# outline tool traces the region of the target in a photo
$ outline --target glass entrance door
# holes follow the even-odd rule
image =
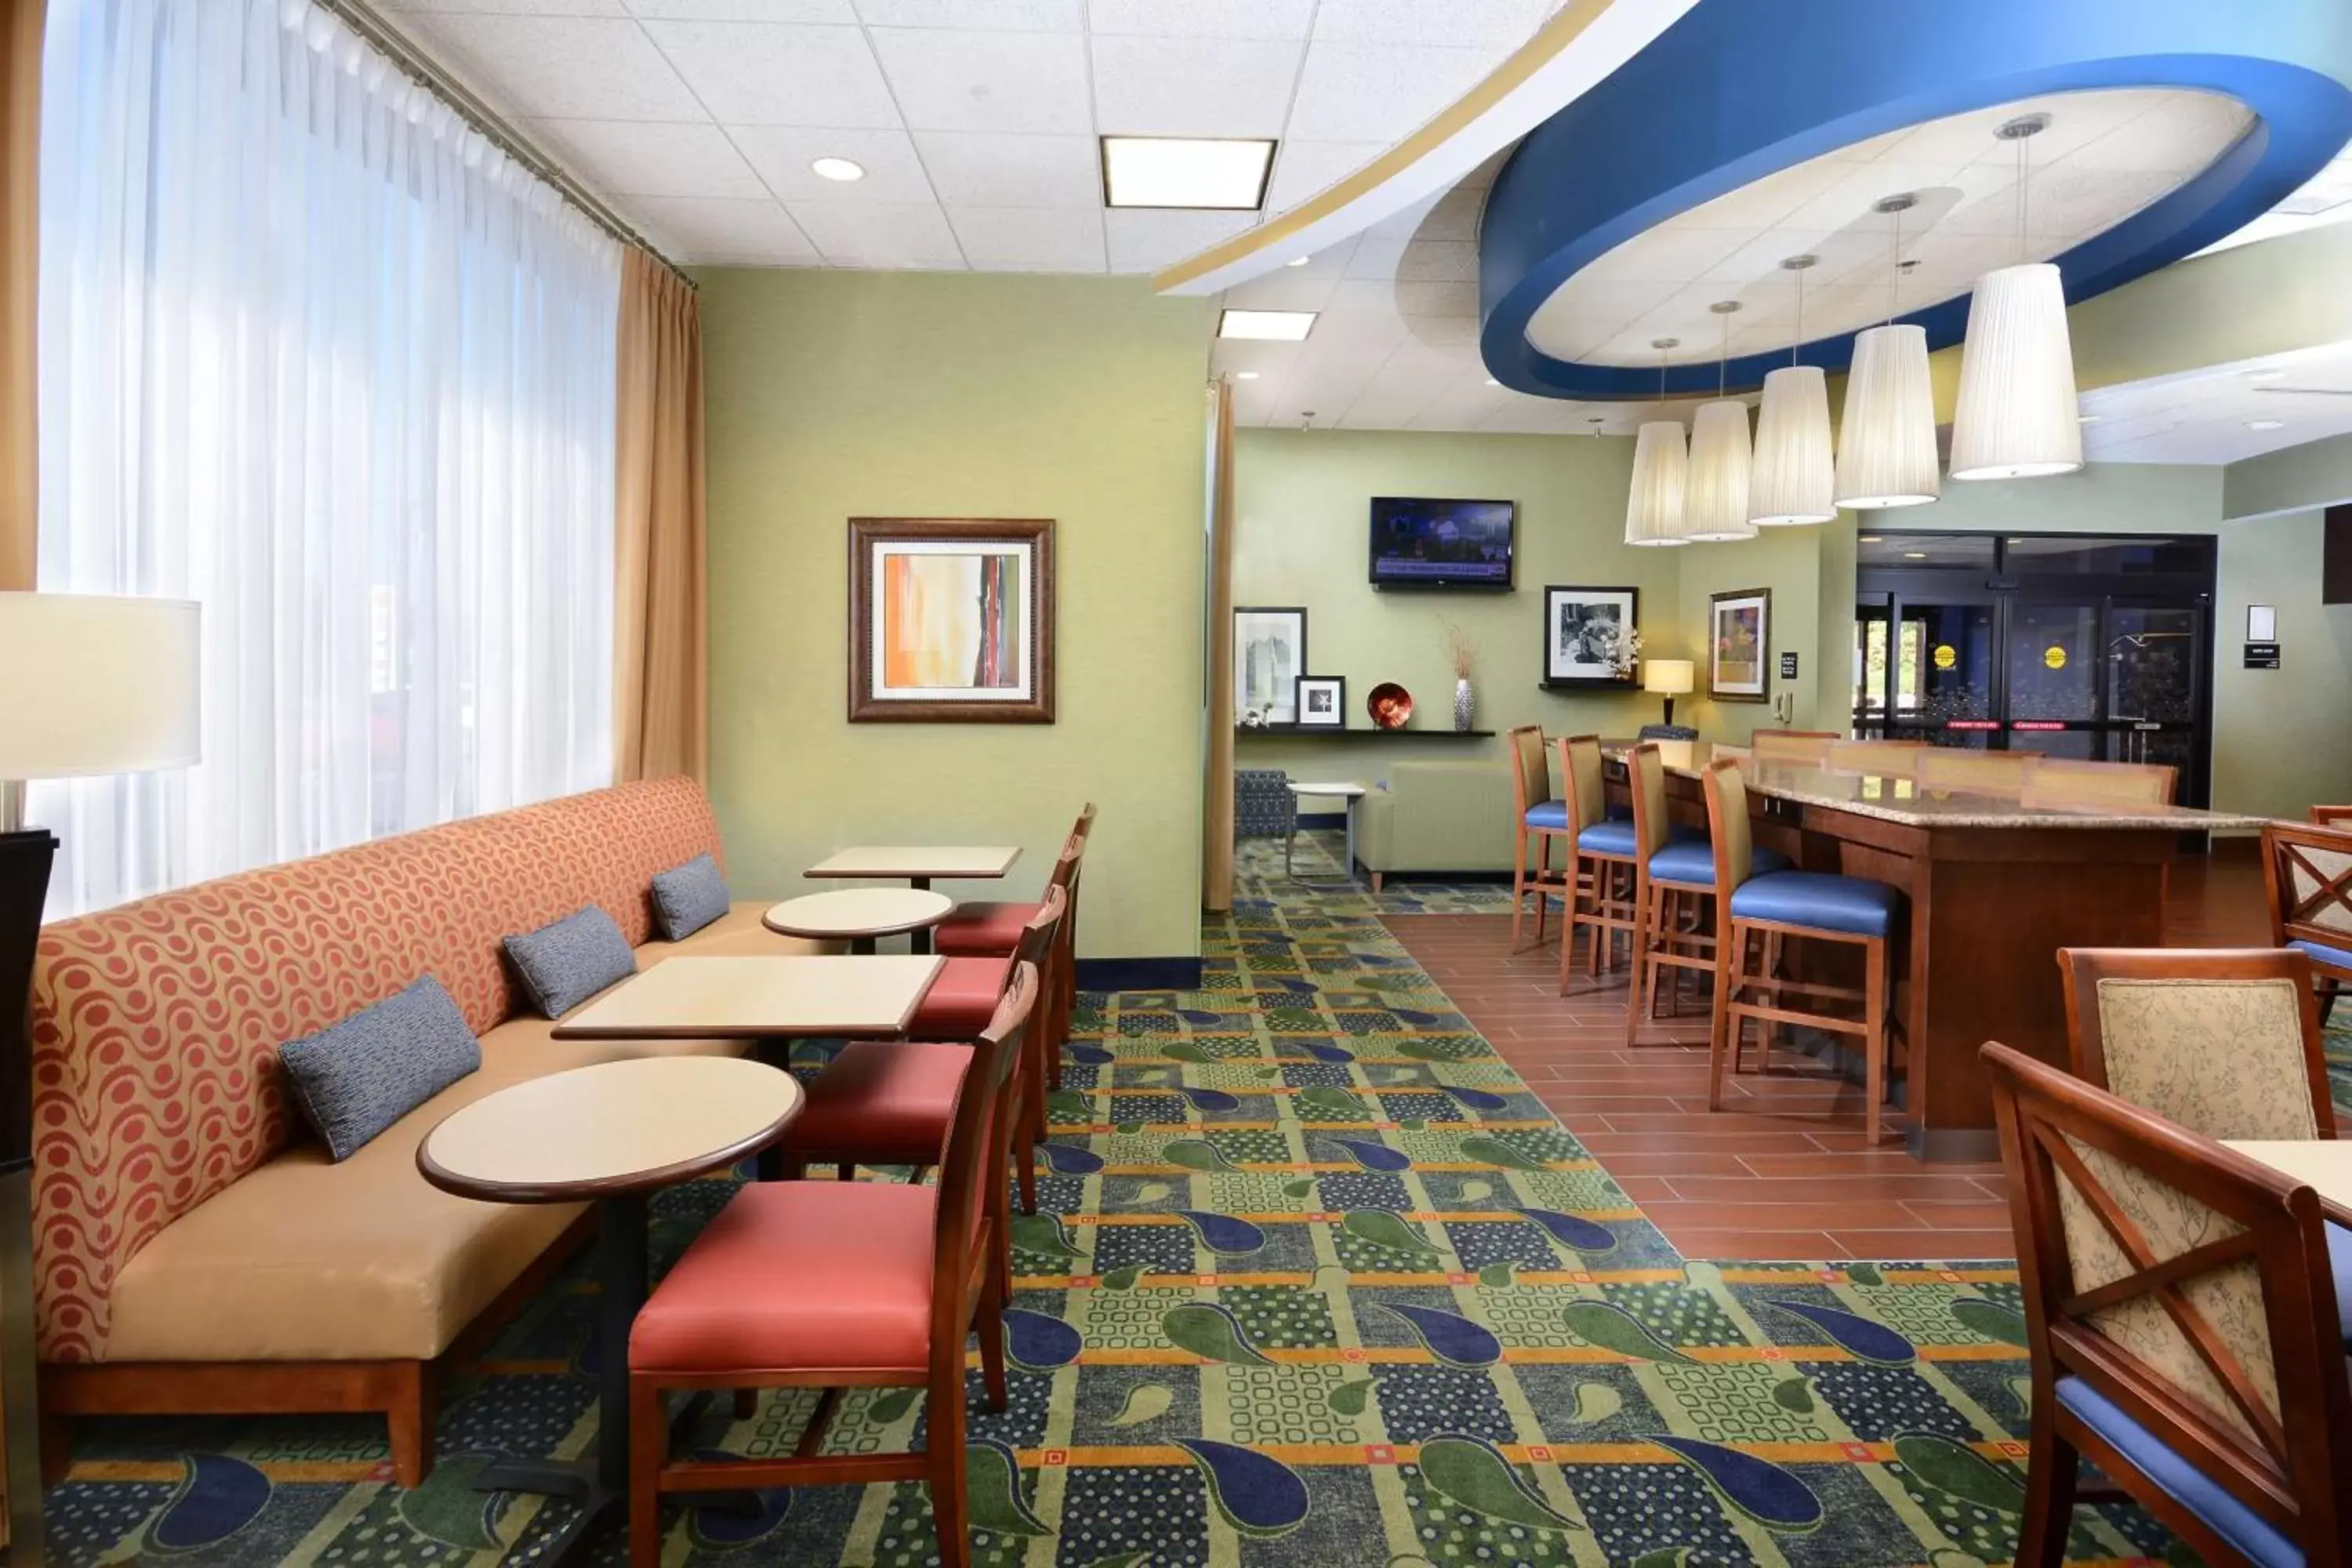
[[[1927,741],[1935,744],[1982,748],[2001,732],[1998,699],[2000,635],[1998,601],[1991,595],[1950,595],[1931,600],[1886,595],[1857,605],[1854,731],[1865,737]]]
[[[2076,602],[2013,602],[2005,652],[2009,749],[2081,760],[2102,758],[2101,666],[2101,604]]]

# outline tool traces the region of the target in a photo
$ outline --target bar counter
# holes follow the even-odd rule
[[[1897,1008],[1909,1056],[1895,1055],[1912,1153],[1931,1162],[1997,1159],[1999,1149],[1977,1051],[1992,1038],[2063,1067],[2067,1059],[2064,1004],[2055,954],[2060,946],[2162,946],[2166,873],[2186,834],[2260,827],[2263,818],[2185,808],[2105,802],[2076,806],[2032,805],[1999,795],[1924,788],[1910,780],[1753,759],[1739,755],[1758,843],[1783,853],[1800,868],[1875,879],[1903,889],[1908,900]],[[1706,816],[1699,779],[1715,749],[1709,742],[1659,742],[1673,818],[1704,826]],[[1605,743],[1612,805],[1626,805],[1622,757],[1633,742]]]

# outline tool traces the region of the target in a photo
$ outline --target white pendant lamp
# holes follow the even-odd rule
[[[1723,395],[1727,384],[1728,321],[1740,308],[1737,300],[1724,300],[1709,307],[1722,321],[1723,345],[1719,361],[1718,398],[1701,405],[1696,414],[1692,432],[1684,518],[1684,534],[1693,542],[1725,542],[1754,538],[1758,530],[1748,518],[1752,458],[1748,410],[1744,403]]]
[[[1897,295],[1887,324],[1864,331],[1855,337],[1835,466],[1834,502],[1857,510],[1921,505],[1939,499],[1940,484],[1934,404],[1924,328],[1893,321],[1900,308]],[[1915,205],[1916,197],[1905,195],[1881,200],[1874,209],[1895,217],[1895,288],[1900,289],[1900,214]]]
[[[1688,465],[1683,427],[1677,421],[1664,420],[1643,424],[1638,430],[1623,542],[1629,545],[1668,547],[1690,542],[1682,530]],[[1664,396],[1665,353],[1679,344],[1679,339],[1664,338],[1652,342],[1661,353],[1660,382],[1661,402]]]
[[[1804,254],[1784,259],[1780,268],[1794,273],[1797,285],[1796,336],[1791,365],[1769,372],[1765,378],[1755,435],[1748,506],[1749,521],[1760,528],[1819,523],[1834,519],[1834,460],[1824,374],[1821,367],[1794,363],[1804,341],[1802,323],[1802,277],[1819,258]]]
[[[2080,420],[2060,268],[2049,263],[2023,263],[1988,273],[1978,281],[1971,300],[1954,424],[1950,476],[1957,480],[2045,477],[2074,471],[2083,466]],[[2021,255],[2026,254],[2027,141],[2049,124],[2048,115],[2035,114],[2008,121],[1996,133],[2018,147],[2018,225]]]

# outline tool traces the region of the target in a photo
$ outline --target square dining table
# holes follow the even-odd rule
[[[903,1033],[945,961],[936,955],[842,955],[675,956],[615,985],[556,1024],[556,1038],[697,1038],[889,1037]]]
[[[934,879],[998,879],[1005,876],[1021,857],[1020,847],[1008,846],[861,846],[838,850],[805,870],[803,877],[814,879],[903,879],[917,889],[928,889]]]

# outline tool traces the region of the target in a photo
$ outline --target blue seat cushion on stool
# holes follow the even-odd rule
[[[2305,1554],[2271,1524],[2229,1493],[2140,1425],[2115,1403],[2079,1377],[2069,1376],[2057,1381],[2054,1393],[2060,1404],[2126,1457],[2143,1475],[2250,1560],[2264,1568],[2303,1568]]]
[[[1591,853],[1612,855],[1632,858],[1635,853],[1635,826],[1630,819],[1612,818],[1584,829],[1580,833],[1577,842],[1580,850]],[[1669,829],[1670,843],[1706,845],[1708,841],[1705,829],[1683,824],[1671,824]]]
[[[2347,1350],[2352,1350],[2352,1228],[2330,1221],[2326,1224],[2325,1235],[2338,1309],[2339,1327]]]
[[[2300,940],[2289,943],[2291,947],[2303,951],[2316,963],[2341,970],[2352,971],[2352,950],[2335,948],[2306,940]]]
[[[1524,817],[1528,827],[1565,831],[1567,827],[1567,806],[1564,801],[1552,801],[1528,807]]]
[[[1888,936],[1902,902],[1899,891],[1888,884],[1865,879],[1790,870],[1780,870],[1753,878],[1732,892],[1729,911],[1737,917],[1864,936]]]
[[[1654,879],[1687,885],[1712,888],[1715,884],[1715,868],[1711,844],[1704,838],[1671,843],[1650,857],[1649,874]],[[1758,876],[1783,871],[1790,865],[1786,858],[1773,851],[1759,847],[1753,851],[1753,872]]]

